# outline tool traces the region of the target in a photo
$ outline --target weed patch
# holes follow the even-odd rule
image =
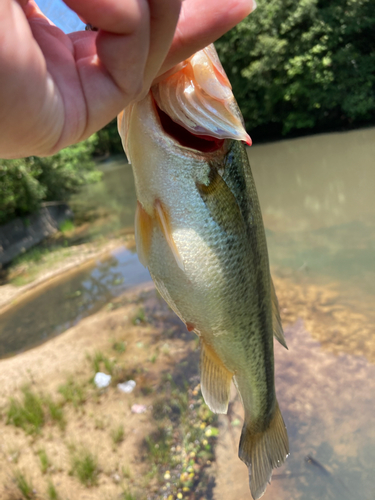
[[[138,325],[142,323],[146,323],[147,321],[147,320],[144,308],[142,307],[140,307],[132,319],[133,326],[134,325]]]
[[[66,383],[60,386],[58,390],[63,397],[65,402],[73,404],[74,407],[77,408],[85,402],[87,398],[86,392],[83,386],[79,384],[72,379],[69,379]]]
[[[45,422],[45,416],[41,398],[32,392],[27,386],[22,389],[23,396],[23,400],[21,401],[12,398],[7,412],[7,423],[22,428],[26,433],[33,434],[39,433]]]
[[[33,485],[22,471],[18,470],[14,472],[14,479],[16,486],[22,495],[25,500],[31,500],[35,498]]]
[[[40,461],[40,465],[42,473],[45,474],[48,470],[48,469],[51,465],[51,463],[44,449],[40,449],[38,452],[38,454]]]
[[[88,487],[93,486],[97,484],[98,480],[99,471],[97,458],[89,451],[84,449],[79,450],[81,451],[77,451],[73,454],[71,464],[71,474],[77,477],[81,483]]]
[[[59,498],[60,498],[54,485],[51,480],[49,480],[47,490],[48,499],[51,500],[59,500]]]
[[[119,426],[111,431],[111,437],[114,444],[117,445],[121,443],[124,439],[125,438],[125,434],[123,425],[119,425]]]
[[[112,346],[113,350],[114,350],[120,354],[124,353],[126,350],[126,342],[122,341],[118,342],[114,342]]]
[[[161,497],[186,498],[193,493],[199,497],[203,495],[209,480],[208,468],[213,458],[213,447],[218,434],[217,417],[207,408],[199,391],[199,386],[192,388],[182,388],[175,385],[172,379],[167,377],[160,389],[160,395],[153,405],[153,417],[158,424],[158,430],[145,438],[146,459],[150,467],[149,477],[153,477],[157,479],[160,489],[156,495],[149,498],[156,499]]]

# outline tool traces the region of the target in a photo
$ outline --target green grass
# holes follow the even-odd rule
[[[126,350],[126,342],[122,341],[118,341],[120,342],[114,342],[112,346],[113,350],[114,350],[120,354],[124,353]]]
[[[103,353],[99,351],[95,351],[94,355],[92,359],[92,363],[93,369],[95,373],[100,372],[101,363],[104,361],[104,355]]]
[[[137,500],[137,498],[138,497],[134,496],[129,490],[125,492],[124,491],[121,497],[121,500]]]
[[[25,500],[31,500],[35,498],[33,485],[25,475],[24,473],[18,470],[14,472],[14,480],[17,487],[20,492]]]
[[[60,232],[64,234],[72,231],[75,229],[75,225],[72,220],[68,219],[67,219],[60,224],[59,227]]]
[[[51,463],[49,459],[45,450],[46,449],[41,449],[38,451],[38,455],[40,460],[40,465],[42,473],[45,474],[48,470],[48,469],[51,465]]]
[[[53,422],[58,424],[62,430],[66,427],[62,406],[54,402],[50,396],[41,396],[33,392],[27,385],[21,389],[22,395],[21,399],[11,398],[7,412],[7,424],[11,424],[21,428],[27,433],[34,435],[39,433],[47,420],[49,419]]]
[[[40,432],[45,422],[45,415],[41,398],[30,390],[29,386],[22,389],[23,396],[23,400],[21,401],[12,398],[7,412],[7,424],[11,424],[22,429],[29,434],[36,434]]]
[[[119,425],[119,426],[112,430],[111,433],[111,437],[114,444],[117,445],[121,443],[124,439],[125,438],[125,434],[123,425]]]
[[[13,267],[14,266],[31,262],[37,262],[41,261],[45,254],[49,253],[49,249],[47,248],[39,247],[35,247],[30,249],[24,253],[18,256],[12,263]]]
[[[75,408],[77,408],[85,402],[87,398],[86,392],[83,386],[79,384],[72,379],[69,379],[66,383],[60,386],[58,390],[59,392],[67,403],[72,403]]]
[[[55,402],[49,397],[47,397],[46,399],[45,397],[45,402],[48,408],[49,414],[52,420],[53,421],[58,424],[61,430],[64,430],[66,426],[66,422],[63,409],[61,405]]]
[[[144,323],[147,321],[144,308],[142,307],[140,307],[132,319],[132,321],[133,325],[137,325],[143,323]]]
[[[105,356],[102,352],[98,351],[97,350],[94,354],[93,358],[91,359],[92,365],[95,374],[96,373],[102,371],[102,367],[104,367],[104,369],[108,374],[112,376],[115,370],[116,364],[116,360],[112,360]]]
[[[96,457],[89,451],[84,449],[79,450],[72,457],[71,466],[72,468],[71,473],[77,477],[81,483],[88,487],[96,485],[98,481],[99,470],[98,465],[98,461]]]
[[[148,460],[152,462],[153,465],[164,465],[169,466],[172,460],[171,455],[171,444],[172,440],[167,428],[160,426],[157,432],[150,435],[145,438],[148,453],[147,456]]]
[[[54,485],[51,480],[49,480],[47,490],[48,499],[51,500],[59,500],[59,498],[60,498]]]

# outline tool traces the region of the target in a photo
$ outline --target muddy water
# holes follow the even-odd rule
[[[275,472],[274,479],[265,496],[269,500],[317,499],[342,500],[350,499],[375,500],[375,307],[375,128],[347,133],[316,136],[252,147],[249,154],[265,220],[272,271],[279,299],[289,352],[276,345],[276,382],[278,398],[289,431],[291,454],[284,466]],[[148,279],[135,257],[128,254],[120,265],[118,253],[107,261],[97,264],[83,276],[62,281],[56,289],[18,308],[12,321],[4,326],[11,353],[27,348],[33,325],[40,323],[38,342],[58,333],[107,302],[127,286]],[[241,500],[250,498],[246,467],[236,458],[242,411],[239,401],[234,399],[229,417],[221,417],[221,435],[217,451],[218,472],[213,496],[217,500]],[[105,204],[114,228],[131,224],[134,211],[134,192],[129,167],[119,164],[110,166],[102,184],[82,199],[82,203]]]
[[[264,497],[268,500],[320,499],[339,500],[354,499],[375,500],[375,219],[375,128],[342,134],[331,134],[282,142],[251,148],[249,154],[259,194],[267,232],[271,266],[279,299],[289,352],[276,344],[276,383],[278,398],[288,429],[291,453],[285,465],[274,472],[274,478]],[[215,500],[249,500],[247,468],[235,458],[241,427],[242,410],[240,402],[235,398],[229,417],[221,417],[222,437],[217,449],[218,469]]]

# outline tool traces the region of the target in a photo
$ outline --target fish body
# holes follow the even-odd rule
[[[251,493],[255,499],[260,498],[270,480],[273,468],[282,464],[289,452],[286,430],[276,399],[274,381],[273,334],[285,345],[276,298],[270,274],[266,241],[260,207],[244,143],[251,142],[242,125],[241,116],[214,48],[210,46],[189,59],[183,68],[155,86],[143,100],[132,105],[119,117],[119,131],[133,168],[138,201],[135,224],[137,249],[141,262],[147,266],[159,292],[188,328],[201,338],[201,389],[206,402],[215,413],[227,413],[230,385],[233,379],[245,408],[245,420],[241,438],[239,455],[249,468]]]

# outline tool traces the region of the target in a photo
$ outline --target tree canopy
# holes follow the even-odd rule
[[[332,0],[328,2],[321,0],[263,0],[256,11],[216,43],[220,58],[231,82],[249,132],[255,132],[260,140],[268,139],[270,134],[281,135],[342,129],[375,122],[375,10],[373,0]]]

